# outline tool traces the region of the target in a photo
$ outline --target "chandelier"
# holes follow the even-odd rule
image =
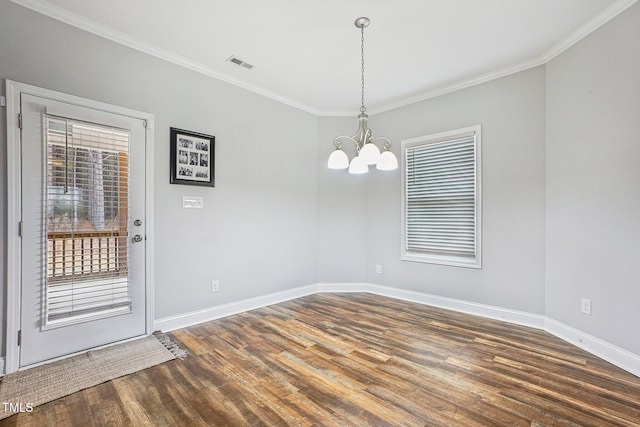
[[[378,170],[396,170],[398,166],[397,157],[390,151],[391,145],[390,139],[385,137],[374,137],[371,130],[368,126],[368,117],[364,103],[364,29],[369,25],[370,21],[367,17],[361,17],[355,20],[355,26],[361,30],[361,102],[360,113],[358,116],[359,125],[358,130],[353,136],[342,135],[335,138],[333,143],[336,149],[333,151],[328,160],[328,167],[331,169],[344,169],[349,168],[349,173],[354,174],[360,174],[367,173],[370,165],[375,165]],[[356,155],[350,162],[347,155],[342,149],[344,141],[350,141],[356,145]],[[383,143],[381,152],[376,143],[380,141]]]

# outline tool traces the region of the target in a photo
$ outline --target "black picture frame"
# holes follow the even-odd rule
[[[199,186],[215,187],[215,136],[200,133],[172,127],[170,129],[170,183],[175,184]]]

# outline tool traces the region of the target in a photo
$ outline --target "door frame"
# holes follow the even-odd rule
[[[26,94],[105,112],[131,117],[145,121],[145,202],[146,246],[145,255],[146,335],[153,333],[154,307],[154,151],[154,114],[147,113],[66,94],[6,79],[7,115],[7,287],[5,343],[5,374],[19,370],[20,347],[18,343],[18,332],[21,327],[21,278],[22,244],[19,234],[22,211],[21,176],[21,131],[19,123],[19,114],[21,110],[21,95]]]

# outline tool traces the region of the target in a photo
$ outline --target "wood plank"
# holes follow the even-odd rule
[[[114,425],[169,426],[177,425],[362,426],[488,426],[640,426],[640,379],[543,331],[369,294],[317,294],[186,328],[171,334],[190,353],[185,360],[175,360],[77,393],[1,421],[0,426],[69,426]]]

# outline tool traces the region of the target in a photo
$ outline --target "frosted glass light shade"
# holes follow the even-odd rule
[[[359,155],[368,165],[372,165],[376,164],[379,160],[380,156],[380,151],[377,146],[373,143],[367,143],[360,149]]]
[[[396,156],[390,151],[384,151],[380,156],[376,166],[377,169],[386,171],[390,170],[394,170],[398,168],[398,162]]]
[[[330,156],[328,160],[328,169],[345,169],[349,167],[349,161],[348,157],[344,151],[338,149],[333,151]]]
[[[356,155],[351,161],[349,168],[349,173],[352,174],[363,174],[368,172],[368,166],[366,162],[360,157]]]

